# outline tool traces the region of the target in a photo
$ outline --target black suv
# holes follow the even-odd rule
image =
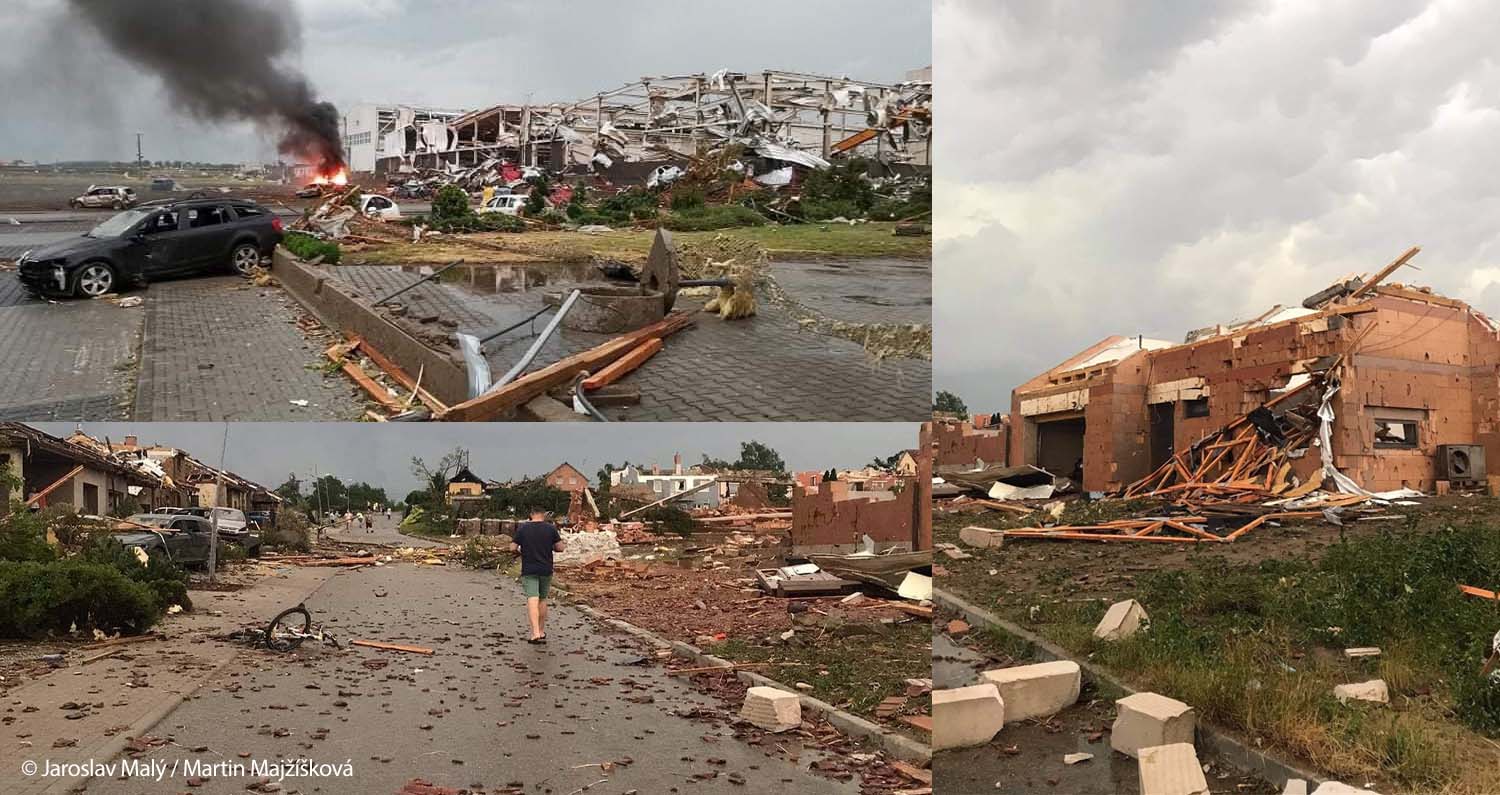
[[[269,210],[249,200],[222,198],[191,198],[147,203],[116,214],[82,236],[27,251],[16,264],[21,284],[33,294],[97,296],[122,289],[127,284],[145,284],[149,279],[199,272],[226,266],[243,275],[249,273],[282,239],[282,222]]]

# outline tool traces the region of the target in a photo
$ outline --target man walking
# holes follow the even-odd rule
[[[530,644],[546,643],[544,627],[547,614],[546,601],[554,568],[554,552],[563,552],[564,544],[557,528],[548,518],[548,511],[535,507],[530,513],[530,521],[519,523],[515,530],[512,551],[519,553],[522,561],[521,582],[527,601],[527,607],[531,630]]]

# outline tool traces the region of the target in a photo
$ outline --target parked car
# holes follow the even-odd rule
[[[273,522],[270,511],[254,511],[246,514],[246,517],[252,528],[257,529],[269,528]]]
[[[92,186],[82,195],[69,200],[70,208],[112,208],[118,210],[124,209],[134,206],[138,200],[133,188],[119,186]]]
[[[152,514],[134,514],[118,525],[112,536],[116,542],[128,547],[139,547],[149,555],[164,555],[170,560],[183,566],[207,563],[212,526],[204,517],[188,514]],[[227,533],[220,529],[219,538],[223,542],[244,548],[248,557],[259,557],[262,540],[258,535],[247,533]]]
[[[166,192],[173,191],[176,187],[176,180],[167,176],[156,176],[152,178],[150,186],[152,191],[157,192]]]
[[[199,198],[147,203],[114,215],[82,236],[30,250],[17,261],[17,274],[23,286],[33,294],[96,297],[159,277],[196,273],[226,267],[245,276],[282,240],[283,228],[280,219],[267,209],[247,199]]]
[[[378,218],[384,220],[396,220],[402,218],[402,214],[396,203],[389,198],[378,194],[362,194],[360,198],[360,213],[369,218]]]
[[[514,216],[519,214],[526,200],[527,196],[516,194],[506,194],[493,197],[476,209],[476,213],[482,214],[497,213]]]
[[[190,507],[182,510],[187,513],[201,517],[211,522],[216,513],[218,518],[218,525],[221,533],[241,533],[248,532],[248,520],[245,513],[239,509],[226,507],[209,508],[205,507]]]

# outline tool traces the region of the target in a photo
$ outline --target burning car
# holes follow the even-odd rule
[[[200,272],[225,267],[246,276],[282,239],[282,222],[264,207],[243,199],[193,199],[148,203],[114,215],[81,236],[26,251],[17,262],[17,274],[24,288],[35,295],[70,295],[93,298],[154,278]]]

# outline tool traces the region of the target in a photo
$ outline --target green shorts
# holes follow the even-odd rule
[[[547,598],[550,589],[551,575],[521,575],[520,580],[525,595],[529,598]]]

